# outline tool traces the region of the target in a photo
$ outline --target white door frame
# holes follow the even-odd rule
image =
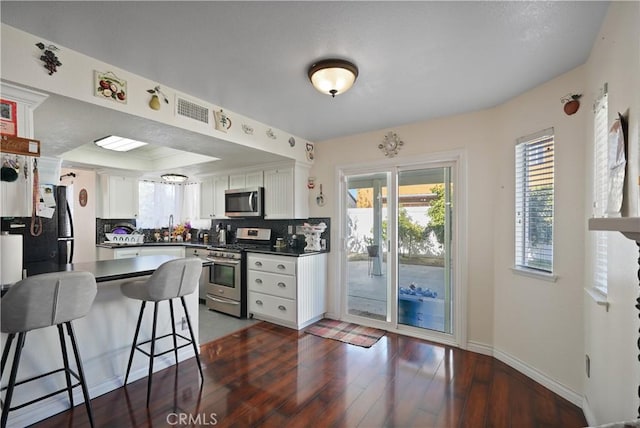
[[[338,198],[336,217],[338,225],[339,240],[332,254],[336,268],[335,281],[336,286],[335,295],[341,320],[383,329],[405,335],[429,340],[466,349],[467,345],[467,195],[467,166],[465,150],[455,150],[406,159],[395,158],[364,164],[336,165],[336,194],[342,196]],[[391,287],[390,304],[391,323],[347,314],[347,273],[345,268],[347,227],[344,216],[346,205],[346,176],[386,171],[391,171],[390,191],[395,193],[397,185],[397,172],[401,170],[423,168],[435,168],[451,165],[451,180],[454,191],[452,201],[455,213],[451,226],[452,234],[451,255],[453,306],[453,322],[451,335],[415,327],[397,324],[397,287]],[[390,251],[387,255],[390,259],[388,265],[388,278],[397,278],[397,251]],[[389,232],[390,248],[397,248],[397,230],[393,227]],[[397,212],[397,197],[388,198],[388,212]]]

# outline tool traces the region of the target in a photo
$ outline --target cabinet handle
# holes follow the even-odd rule
[[[286,307],[282,305],[280,305],[279,304],[278,309],[282,311],[286,311]]]
[[[256,283],[261,284],[262,284],[263,281],[259,278],[256,278],[255,281]]]
[[[254,264],[257,266],[262,266],[262,263],[260,261],[256,261]]]
[[[286,284],[282,282],[278,282],[277,285],[282,288],[285,288],[286,286]]]
[[[259,305],[263,305],[263,302],[260,300],[256,300],[256,304]]]
[[[277,267],[279,269],[285,269],[285,266],[282,264],[278,264]]]

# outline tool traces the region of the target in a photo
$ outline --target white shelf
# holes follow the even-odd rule
[[[640,242],[640,217],[618,217],[616,218],[590,218],[588,222],[588,229],[594,231],[617,231],[621,233],[626,237],[637,242]]]

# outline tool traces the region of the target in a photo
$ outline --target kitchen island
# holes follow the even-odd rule
[[[120,284],[133,278],[139,279],[149,276],[163,263],[177,257],[160,255],[123,259],[61,265],[41,263],[26,266],[28,276],[55,271],[89,271],[96,277],[98,291],[91,309],[86,317],[73,321],[87,381],[90,397],[95,397],[122,387],[141,302],[124,297],[120,290]],[[18,380],[56,369],[62,366],[58,336],[55,327],[31,331],[28,335],[19,369]],[[33,406],[10,412],[8,426],[26,426],[68,409],[69,403],[67,394],[59,394]],[[13,403],[21,403],[65,386],[64,375],[52,377],[42,382],[34,382],[24,387],[16,387]],[[134,358],[128,383],[147,376],[148,359],[138,354]],[[198,296],[196,292],[185,297],[195,335],[198,341]],[[161,303],[158,312],[158,336],[172,331],[168,305]],[[154,373],[176,363],[172,352],[154,360]],[[181,305],[175,305],[176,331],[181,332],[184,312]],[[138,340],[148,340],[151,336],[151,322],[143,322]],[[179,361],[194,357],[193,347],[184,347],[177,352]],[[74,405],[82,405],[84,400],[79,388],[74,388]],[[160,340],[156,348],[160,351],[169,348],[171,344]],[[7,335],[2,333],[2,345],[4,350]]]

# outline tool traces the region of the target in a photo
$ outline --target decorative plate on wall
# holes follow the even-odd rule
[[[104,72],[94,71],[94,88],[95,90],[94,95],[101,98],[106,98],[117,102],[127,104],[127,84],[126,80],[121,79],[112,72]]]

